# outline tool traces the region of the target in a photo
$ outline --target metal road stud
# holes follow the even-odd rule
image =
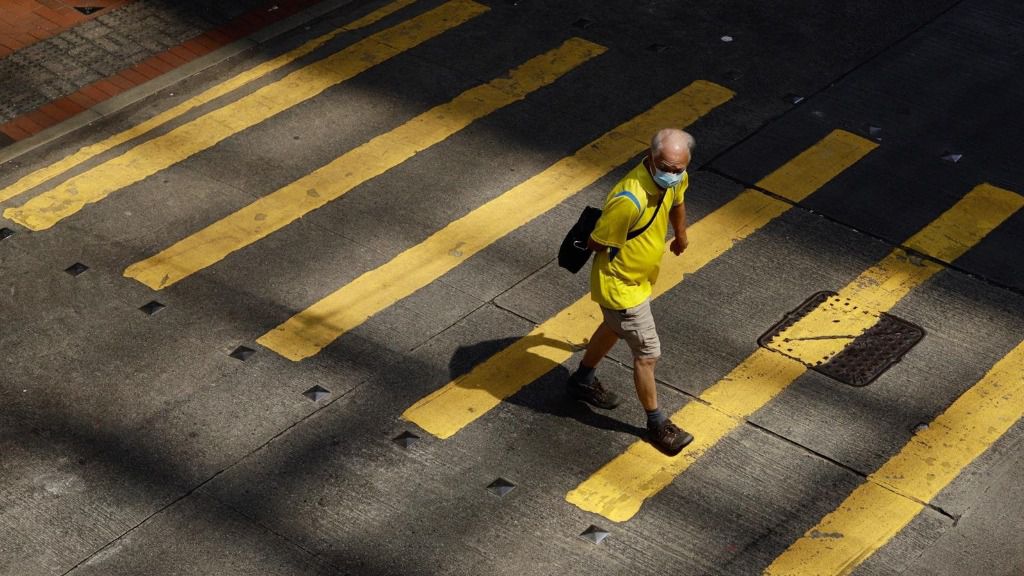
[[[611,534],[609,532],[595,525],[592,525],[579,535],[580,537],[595,544],[599,544]]]
[[[404,449],[408,449],[414,442],[420,439],[419,436],[408,431],[403,431],[403,432],[391,440]]]
[[[153,315],[165,308],[166,306],[163,304],[154,300],[149,302],[145,304],[138,309],[148,315]]]
[[[495,494],[499,497],[503,497],[513,490],[516,486],[515,484],[503,478],[500,477],[486,487],[489,491]]]
[[[239,346],[229,354],[230,357],[235,358],[241,361],[245,361],[255,353],[255,350],[245,346]]]
[[[88,270],[88,266],[81,263],[76,262],[64,270],[67,273],[73,276],[77,276],[83,273]]]
[[[318,385],[316,385],[301,393],[310,400],[314,402],[318,402],[323,399],[330,395],[330,391]]]

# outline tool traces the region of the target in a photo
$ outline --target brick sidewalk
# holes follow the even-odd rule
[[[49,38],[86,21],[100,16],[119,6],[127,3],[132,0],[88,0],[69,2],[58,0],[5,0],[0,8],[0,58],[4,58],[17,51],[35,43]]]
[[[56,0],[7,0],[0,5],[0,38],[8,39],[7,52],[0,55],[0,148],[29,137],[121,93],[317,3],[319,0],[246,0],[211,2],[162,2],[158,0],[94,0],[67,2]],[[77,8],[100,8],[86,14]]]

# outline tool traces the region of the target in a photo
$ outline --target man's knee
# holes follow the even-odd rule
[[[634,362],[635,366],[639,367],[648,368],[654,368],[659,358],[655,356],[653,357],[635,357]]]

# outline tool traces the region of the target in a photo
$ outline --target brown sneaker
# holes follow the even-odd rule
[[[567,386],[569,394],[574,398],[601,409],[612,409],[618,406],[621,402],[621,398],[616,394],[606,389],[600,381],[595,377],[591,385],[583,384],[570,377]]]
[[[648,440],[657,448],[667,455],[672,456],[677,454],[687,445],[693,441],[694,437],[671,422],[671,420],[667,420],[657,429],[648,428]]]

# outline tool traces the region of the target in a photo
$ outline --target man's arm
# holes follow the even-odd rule
[[[669,212],[669,219],[675,235],[670,246],[671,251],[677,256],[681,254],[688,246],[685,204],[681,203],[672,207]]]
[[[588,248],[594,252],[602,252],[608,249],[608,246],[599,243],[595,241],[592,237],[588,237],[587,242]]]

